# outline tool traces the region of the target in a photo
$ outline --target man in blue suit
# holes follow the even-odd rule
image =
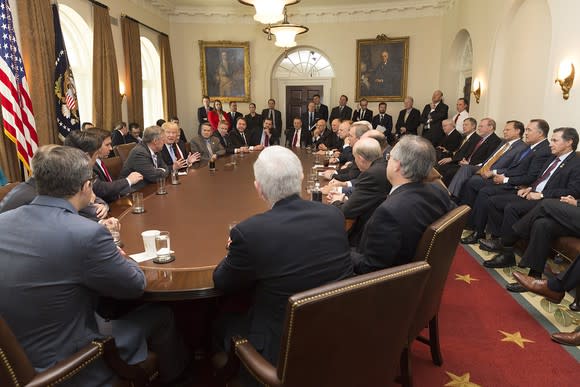
[[[33,158],[38,196],[28,205],[0,214],[0,264],[3,269],[0,284],[0,313],[11,328],[36,370],[41,371],[70,356],[93,339],[101,337],[95,311],[98,296],[126,299],[137,298],[142,294],[146,284],[145,276],[137,264],[123,255],[104,226],[79,216],[78,211],[89,203],[92,195],[92,171],[88,156],[80,150],[71,147],[50,145],[48,152],[41,148],[36,153],[44,155],[41,163]],[[171,311],[161,306],[143,305],[114,320],[107,328],[115,338],[122,358],[132,364],[145,360],[147,353],[147,339],[158,354],[162,381],[170,382],[180,375],[186,364],[185,348],[176,336]],[[102,361],[95,361],[66,382],[72,386],[100,386],[110,384],[113,374]]]
[[[218,349],[227,349],[232,334],[238,334],[248,339],[257,350],[272,364],[277,364],[286,305],[290,295],[351,276],[352,270],[349,254],[349,246],[344,227],[344,216],[338,208],[313,201],[307,201],[300,198],[303,175],[301,162],[291,150],[278,146],[271,146],[263,150],[254,165],[255,187],[259,196],[269,203],[271,209],[261,214],[255,215],[240,223],[230,231],[229,252],[213,273],[214,286],[228,295],[250,290],[254,303],[246,313],[222,315],[221,330],[215,334],[219,337]]]

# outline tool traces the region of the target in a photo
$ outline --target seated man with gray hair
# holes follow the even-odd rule
[[[436,161],[434,148],[429,141],[414,135],[406,135],[392,148],[386,171],[387,177],[392,186],[389,196],[375,211],[365,226],[357,251],[352,253],[355,274],[362,274],[408,263],[413,259],[417,245],[427,227],[436,220],[455,207],[448,194],[440,185],[423,182],[430,172]]]
[[[127,177],[132,172],[138,172],[142,174],[143,180],[133,186],[133,189],[138,190],[142,188],[149,183],[156,183],[157,179],[162,178],[166,178],[170,172],[170,168],[165,163],[160,153],[165,145],[165,134],[163,129],[158,126],[149,126],[144,132],[142,142],[138,144],[133,148],[124,164],[120,174],[121,177]],[[184,166],[179,163],[173,163],[173,169],[178,170]]]
[[[240,223],[230,231],[229,252],[213,273],[215,288],[227,294],[235,295],[246,290],[252,290],[253,305],[241,315],[232,313],[222,316],[216,334],[219,338],[218,350],[228,349],[231,336],[237,334],[247,337],[256,349],[272,364],[277,363],[286,305],[288,297],[296,293],[351,276],[352,272],[348,242],[344,228],[344,216],[336,207],[301,199],[303,173],[302,164],[293,152],[281,146],[272,146],[264,149],[254,164],[255,186],[258,195],[272,207],[269,211],[251,217]]]

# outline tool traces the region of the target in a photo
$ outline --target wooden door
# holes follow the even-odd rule
[[[307,106],[310,101],[312,101],[312,97],[316,94],[320,95],[323,100],[323,85],[310,85],[308,86],[286,86],[286,115],[285,119],[286,123],[285,127],[287,130],[293,128],[293,119],[296,117],[300,117],[301,114],[307,111]]]

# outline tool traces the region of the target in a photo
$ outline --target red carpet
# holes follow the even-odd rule
[[[562,348],[562,346],[551,341],[548,331],[523,307],[463,248],[459,246],[447,281],[439,316],[440,334],[444,364],[440,367],[435,366],[431,361],[428,347],[416,341],[413,345],[413,374],[415,386],[575,386],[579,385],[580,366],[577,360]],[[476,279],[469,284],[461,280],[456,280],[457,275],[468,275]],[[518,331],[523,339],[523,348],[517,345]],[[501,331],[511,335],[513,341],[501,341],[507,337]]]

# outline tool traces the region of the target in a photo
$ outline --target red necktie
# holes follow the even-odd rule
[[[100,166],[104,173],[106,177],[108,182],[111,182],[112,180],[112,179],[106,167],[102,161],[100,162]]]
[[[267,135],[265,135],[264,141],[264,145],[265,147],[269,146],[269,136]]]
[[[455,116],[454,123],[456,124],[458,120],[460,114],[458,114]]]
[[[532,186],[532,190],[535,191],[538,185],[544,181],[549,178],[550,174],[556,167],[559,163],[561,158],[557,157],[550,165],[542,175],[534,182]]]
[[[468,159],[467,158],[468,163],[477,150],[482,144],[484,142],[484,138],[481,138],[476,145],[473,151],[470,155]]]
[[[183,159],[183,156],[179,148],[176,143],[173,143],[173,148],[176,159],[176,160]]]

